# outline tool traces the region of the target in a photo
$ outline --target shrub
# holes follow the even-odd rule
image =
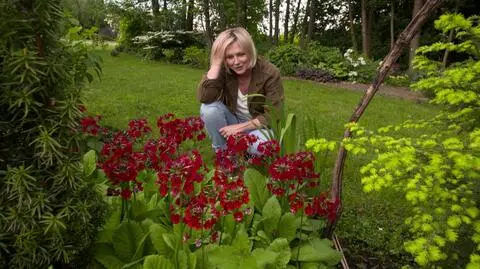
[[[297,70],[295,74],[296,76],[304,79],[311,80],[319,82],[330,82],[335,80],[334,76],[329,72],[327,71],[317,69],[309,68],[301,68]]]
[[[387,77],[385,83],[389,85],[403,87],[409,87],[411,83],[410,78],[406,75],[391,75]]]
[[[336,78],[343,79],[348,76],[348,68],[346,64],[345,60],[338,48],[332,47],[323,46],[316,42],[311,42],[308,47],[307,57],[312,66],[319,69],[325,70],[333,74]]]
[[[298,46],[290,44],[285,45],[281,45],[273,48],[265,55],[267,59],[269,59],[272,63],[278,67],[283,75],[293,75],[297,69],[304,64],[308,62],[308,58],[306,57],[304,52]]]
[[[175,50],[175,56],[180,62],[183,57],[183,49],[192,46],[204,47],[201,39],[200,34],[192,31],[176,30],[178,31],[169,31],[147,32],[141,35],[135,36],[132,41],[142,54],[151,59],[159,59],[165,57],[165,53],[167,49]]]
[[[185,63],[191,65],[195,67],[204,69],[208,67],[209,63],[209,52],[205,49],[201,49],[193,46],[185,49],[183,59],[183,63]]]
[[[82,160],[82,154],[78,149],[81,139],[75,131],[81,114],[82,87],[94,78],[92,73],[101,72],[98,58],[90,52],[83,41],[73,39],[79,28],[69,30],[67,36],[61,37],[63,17],[60,1],[35,0],[31,1],[3,1],[0,5],[0,26],[2,30],[0,44],[0,147],[0,257],[0,268],[45,268],[49,265],[80,267],[73,262],[86,259],[78,255],[85,254],[99,227],[103,224],[106,206],[101,195],[95,190],[96,182],[92,179],[87,166]]]

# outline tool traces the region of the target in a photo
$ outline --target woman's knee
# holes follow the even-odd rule
[[[208,104],[202,103],[200,109],[200,113],[201,117],[203,120],[207,120],[211,118],[216,118],[220,117],[224,114],[225,106],[224,104],[218,101],[216,102],[210,103]]]

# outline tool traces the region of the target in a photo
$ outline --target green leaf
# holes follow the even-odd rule
[[[97,261],[101,264],[107,269],[118,269],[122,268],[125,263],[120,260],[115,254],[115,250],[113,248],[110,244],[102,243],[98,244],[95,244],[93,248],[94,258]]]
[[[87,178],[88,177],[93,174],[93,173],[96,169],[97,158],[96,154],[94,150],[89,150],[83,157],[83,166],[84,174]]]
[[[167,246],[171,248],[173,250],[177,249],[176,248],[175,236],[174,234],[164,233],[163,232],[162,237]]]
[[[189,264],[188,268],[190,269],[194,269],[196,268],[197,260],[197,256],[193,253],[189,253],[188,260],[188,266]]]
[[[131,262],[134,255],[137,249],[137,246],[139,246],[145,235],[141,226],[139,223],[132,221],[124,221],[119,227],[113,234],[112,239],[114,248],[117,255],[122,261],[127,262]]]
[[[120,224],[121,212],[121,208],[117,205],[119,204],[113,204],[111,213],[104,226],[103,225],[103,230],[99,232],[97,238],[96,242],[99,243],[111,243],[112,241],[112,237],[114,232]]]
[[[150,227],[150,238],[153,245],[158,254],[162,255],[166,255],[170,253],[172,251],[171,250],[163,238],[163,234],[164,234],[168,233],[167,229],[162,226],[163,225],[157,224],[152,224]]]
[[[277,238],[268,246],[267,250],[269,250],[279,254],[276,259],[274,264],[276,269],[277,268],[286,268],[286,267],[289,262],[291,257],[291,253],[289,244],[287,239],[285,238]]]
[[[178,268],[176,269],[188,269],[188,257],[184,250],[179,250],[177,254]]]
[[[174,267],[170,260],[169,260],[163,256],[159,255],[151,255],[146,257],[143,266],[144,269],[174,269]]]
[[[244,174],[244,180],[250,194],[250,197],[255,207],[259,211],[261,211],[270,195],[270,194],[266,186],[266,178],[258,171],[254,169],[247,169]]]
[[[332,244],[329,240],[325,239],[314,238],[306,242],[304,242],[291,250],[292,256],[291,261],[314,262],[320,262],[330,266],[336,265],[340,260],[342,256],[339,252],[332,248]],[[297,253],[299,254],[297,258]]]
[[[264,229],[265,232],[270,236],[271,236],[273,232],[277,230],[278,225],[281,215],[281,207],[276,197],[272,195],[267,201],[262,211],[263,218],[265,219],[263,223]]]
[[[144,249],[145,245],[148,241],[149,237],[149,233],[148,233],[144,235],[144,236],[138,244],[136,250],[132,259],[132,260],[136,260],[142,258],[144,254]]]
[[[266,250],[262,248],[257,248],[252,251],[252,255],[256,262],[257,267],[260,268],[265,268],[265,266],[270,264],[274,264],[276,260],[279,255],[280,254],[269,250]]]
[[[278,227],[279,237],[283,237],[290,241],[294,239],[297,231],[298,226],[298,222],[296,221],[296,217],[292,213],[288,212],[281,217]]]

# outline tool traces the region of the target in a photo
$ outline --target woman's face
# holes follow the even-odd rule
[[[250,68],[249,66],[250,60],[247,53],[246,52],[238,43],[239,42],[234,42],[231,44],[226,48],[225,55],[226,62],[228,67],[238,75],[242,75],[246,73]]]

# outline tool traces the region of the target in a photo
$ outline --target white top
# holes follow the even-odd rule
[[[244,95],[238,88],[238,93],[236,110],[236,114],[240,121],[243,122],[248,121],[252,119],[252,117],[249,112],[248,107],[248,101],[247,99],[248,95]]]

